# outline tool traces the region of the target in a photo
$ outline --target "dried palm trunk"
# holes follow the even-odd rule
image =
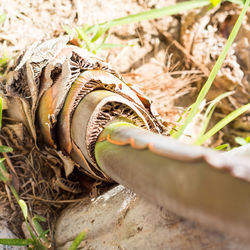
[[[64,164],[65,173],[68,177],[75,167],[86,174],[98,180],[107,181],[115,181],[124,185],[145,198],[189,218],[220,227],[231,226],[243,233],[250,229],[250,166],[246,159],[213,152],[205,148],[188,146],[160,134],[164,133],[165,129],[159,119],[157,114],[153,111],[149,100],[129,85],[106,63],[99,58],[77,47],[68,45],[69,37],[63,37],[33,46],[20,59],[14,71],[10,73],[7,85],[9,105],[8,115],[17,120],[22,121],[29,130],[35,143],[41,146],[41,142],[45,142],[47,151],[60,158]]]

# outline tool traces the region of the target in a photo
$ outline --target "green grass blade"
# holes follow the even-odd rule
[[[5,52],[3,56],[0,60],[0,67],[4,67],[7,63],[8,59],[9,59],[6,52]]]
[[[76,250],[82,241],[84,239],[86,235],[86,231],[83,231],[79,233],[74,240],[69,248],[69,250]]]
[[[12,152],[13,152],[13,149],[10,147],[2,145],[0,145],[0,153],[7,152],[5,153]]]
[[[85,44],[86,49],[90,51],[96,55],[97,49],[107,49],[111,48],[118,47],[117,45],[113,46],[109,45],[105,45],[105,41],[107,36],[103,39],[102,43],[96,46],[94,43],[102,36],[107,33],[110,27],[123,25],[127,24],[136,23],[145,20],[149,20],[159,18],[170,15],[178,14],[183,11],[186,11],[190,9],[202,7],[207,5],[211,5],[210,0],[200,0],[196,1],[187,1],[179,3],[162,8],[157,9],[153,9],[135,14],[115,19],[91,26],[85,25],[81,28],[76,28],[78,35],[79,39],[84,41],[84,45],[80,44],[82,48]],[[66,26],[64,26],[64,30],[69,34],[72,33],[72,30]],[[219,0],[212,0],[217,1]]]
[[[244,5],[244,2],[246,1],[242,0],[227,0],[230,2],[235,3],[240,5]]]
[[[183,111],[185,112],[182,112],[177,121],[177,123],[180,123],[182,120],[184,116],[188,111],[189,113],[189,111],[191,108],[193,104],[192,104]],[[174,125],[170,132],[171,137],[177,130],[177,127],[179,126],[175,125]]]
[[[201,131],[196,141],[197,141],[203,136],[207,129],[209,123],[211,119],[213,113],[218,103],[223,99],[233,94],[235,92],[233,91],[229,91],[231,92],[226,92],[218,96],[212,101],[211,102],[208,107],[204,115],[204,122],[203,122]],[[196,143],[197,142],[193,143],[196,144]]]
[[[247,111],[250,110],[250,103],[247,104],[235,110],[229,114],[215,125],[215,126],[206,133],[197,141],[196,140],[196,145],[201,145],[208,139],[220,130],[225,126],[242,114]]]
[[[93,43],[101,37],[104,33],[102,27],[102,25],[101,27],[98,23],[95,28],[93,33],[94,33],[91,39],[92,44]]]
[[[224,149],[229,150],[230,149],[230,145],[228,144],[224,144],[220,145],[214,148],[216,150],[226,150]]]
[[[30,239],[0,239],[0,244],[5,245],[23,246],[27,246],[31,244],[32,244],[33,241]]]
[[[49,231],[48,229],[44,231],[39,235],[39,238],[45,240],[43,241],[48,242],[47,235]]]
[[[28,210],[27,205],[24,200],[20,199],[18,202],[19,205],[22,211],[23,215],[25,219],[25,221],[28,217]]]
[[[97,29],[93,36],[91,40],[91,42],[94,42],[99,39],[102,35],[106,33],[110,27],[110,23],[109,22],[105,25],[96,25],[97,27]]]
[[[3,161],[6,159],[2,158],[0,160],[0,181],[4,182],[6,184],[9,180],[10,182],[10,178],[11,178],[3,162]]]
[[[86,48],[87,50],[91,51],[93,50],[91,41],[90,40],[88,37],[88,36],[82,29],[78,28],[76,28],[76,30],[78,34],[79,38],[85,42]]]
[[[188,125],[193,119],[196,114],[197,114],[199,107],[201,103],[204,99],[210,88],[217,74],[220,69],[227,54],[240,28],[243,19],[249,6],[250,0],[246,0],[246,1],[239,17],[238,18],[228,39],[223,50],[215,64],[206,82],[200,92],[197,98],[195,103],[192,107],[183,125],[181,126],[180,127],[178,131],[172,135],[174,138],[178,139],[183,133]]]
[[[32,218],[35,220],[45,222],[48,220],[46,218],[40,215],[36,215]]]
[[[177,4],[165,7],[164,8],[154,9],[147,11],[142,12],[135,14],[131,15],[111,20],[113,21],[105,22],[101,23],[102,26],[108,24],[106,23],[110,23],[110,27],[124,25],[128,24],[135,23],[146,20],[150,20],[163,17],[164,16],[179,14],[181,12],[196,8],[202,7],[207,5],[211,5],[209,0],[197,0],[195,1],[188,1],[177,3]],[[93,29],[94,25],[89,27],[89,30]]]
[[[221,0],[210,0],[210,1],[213,6],[214,7],[221,3]]]
[[[41,242],[37,241],[33,242],[33,248],[31,249],[40,250],[48,250],[48,248],[44,246]]]
[[[8,14],[4,13],[0,15],[0,25],[3,24],[6,19],[7,15]]]
[[[205,120],[202,126],[202,130],[201,130],[200,134],[194,143],[195,146],[196,144],[196,142],[200,140],[199,139],[203,136],[206,131],[210,121],[212,117],[214,111],[216,107],[216,103],[214,106],[212,106],[210,111],[206,116]]]
[[[105,44],[100,44],[102,45],[98,46],[98,49],[105,49],[118,48],[130,46],[132,45],[124,44],[117,44],[107,43],[103,43]]]
[[[247,136],[245,139],[246,142],[249,143],[250,143],[250,136]]]
[[[32,219],[32,221],[37,232],[39,236],[39,238],[40,238],[46,242],[48,242],[47,237],[46,239],[46,234],[48,231],[49,230],[44,231],[40,223],[39,222],[40,218],[36,216],[35,215]],[[47,220],[43,217],[42,218],[46,220],[45,221]]]
[[[248,136],[245,140],[243,137],[236,137],[235,140],[236,143],[242,146],[243,146],[249,143],[248,139],[247,141]]]
[[[67,34],[70,35],[73,33],[72,28],[70,26],[66,25],[62,25],[62,27]]]
[[[33,241],[33,243],[34,245],[37,241],[38,243],[38,240],[31,227],[27,219],[25,219],[25,222],[27,230],[28,230]]]

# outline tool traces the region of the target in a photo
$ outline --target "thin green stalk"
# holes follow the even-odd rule
[[[107,25],[109,22],[109,27],[123,25],[140,22],[140,21],[156,19],[157,18],[162,18],[160,17],[171,15],[178,14],[181,12],[196,8],[199,8],[207,5],[211,5],[209,0],[202,0],[196,1],[198,0],[194,1],[187,1],[175,4],[175,5],[168,6],[163,8],[155,9],[150,10],[127,16],[115,19],[111,21],[107,21],[100,24],[98,25],[102,26]],[[90,30],[94,28],[94,26],[90,26],[88,30]]]
[[[37,239],[36,238],[32,231],[31,227],[29,225],[27,220],[28,218],[28,209],[26,203],[22,200],[20,199],[18,194],[13,186],[14,185],[9,184],[9,188],[10,188],[12,193],[21,209],[22,212],[25,220],[26,226],[33,240]]]
[[[227,54],[240,28],[243,19],[249,6],[250,0],[246,0],[246,1],[243,8],[241,13],[237,20],[229,37],[224,48],[212,70],[208,78],[208,79],[201,90],[197,98],[195,103],[192,107],[183,125],[179,128],[177,132],[172,135],[173,137],[177,139],[182,135],[186,128],[193,119],[194,117],[197,113],[199,109],[199,107],[201,103],[204,99],[210,88],[217,74],[220,69]]]
[[[249,103],[245,105],[236,110],[235,110],[228,115],[220,121],[211,129],[206,133],[198,140],[195,143],[195,145],[201,145],[208,139],[220,130],[229,123],[245,112],[249,110],[250,110],[250,103]]]
[[[21,246],[27,246],[33,243],[32,239],[0,239],[0,244],[5,245]],[[5,247],[4,249],[6,249]]]
[[[4,13],[0,15],[0,25],[3,24],[6,19],[7,15],[8,14]]]
[[[235,142],[241,146],[242,146],[246,145],[250,143],[250,136],[245,137],[247,138],[240,137],[236,137],[235,140]]]
[[[227,97],[233,94],[235,92],[233,91],[229,91],[231,92],[226,92],[218,96],[211,102],[206,110],[205,114],[204,115],[204,123],[203,121],[201,132],[200,132],[198,137],[196,141],[197,141],[203,136],[207,129],[209,123],[211,119],[213,113],[217,105],[217,103],[221,101],[222,99]],[[196,144],[196,143],[197,142],[193,143]]]
[[[227,0],[230,2],[235,3],[240,5],[244,5],[245,0]]]
[[[17,202],[19,203],[20,198],[19,197],[15,189],[12,185],[9,185],[9,189],[10,188],[13,195]]]
[[[88,37],[80,28],[76,28],[76,30],[80,39],[81,39],[85,42],[86,46],[86,49],[90,51],[92,51],[92,44]]]
[[[213,6],[214,7],[215,7],[220,4],[222,0],[210,0],[210,1]]]
[[[73,242],[69,248],[69,250],[74,250],[78,249],[78,247],[80,244],[84,239],[86,235],[86,231],[85,230],[81,232],[75,237],[75,238]]]
[[[231,150],[230,146],[227,142],[226,144],[223,144],[218,146],[213,149],[216,150],[221,150],[219,151],[226,150]]]

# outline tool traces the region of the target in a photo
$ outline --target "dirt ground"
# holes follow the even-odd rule
[[[140,23],[111,28],[107,42],[112,43],[130,45],[124,47],[101,51],[98,55],[104,58],[123,75],[126,81],[141,89],[147,95],[151,98],[156,109],[169,128],[173,127],[180,115],[187,107],[193,103],[201,87],[212,68],[221,51],[237,17],[240,12],[240,7],[226,3],[221,6],[207,11],[200,9],[151,21],[144,21]],[[107,1],[95,0],[91,1],[71,0],[38,0],[34,1],[18,0],[1,0],[0,5],[0,13],[7,13],[6,21],[0,26],[0,57],[6,52],[9,58],[9,67],[13,63],[18,54],[37,41],[42,41],[65,34],[64,25],[75,27],[87,24],[94,24],[146,10],[168,6],[179,1],[171,0],[115,0]],[[49,237],[53,242],[53,224],[62,208],[68,204],[89,194],[88,192],[75,195],[59,189],[53,182],[53,173],[46,159],[39,159],[39,154],[32,149],[28,141],[22,145],[9,145],[14,147],[14,153],[9,156],[19,175],[20,186],[19,191],[20,197],[28,202],[31,213],[43,215],[47,218],[50,231]],[[250,10],[248,15],[234,45],[230,50],[221,70],[207,98],[207,103],[220,94],[227,91],[234,91],[233,95],[226,98],[219,104],[214,115],[213,124],[230,112],[244,104],[250,103]],[[214,147],[224,143],[235,145],[234,136],[246,137],[250,130],[250,117],[248,113],[235,121],[218,133],[207,145]],[[9,215],[9,225],[16,234],[21,237],[25,234],[21,228],[22,218],[18,219],[20,212],[5,186],[1,184],[0,195],[1,208]],[[196,136],[203,116],[197,116],[184,139],[190,143]],[[8,131],[4,131],[1,138],[8,145]],[[91,192],[93,196],[98,194],[96,189]]]

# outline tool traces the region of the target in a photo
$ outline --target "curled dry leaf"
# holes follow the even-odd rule
[[[61,158],[65,168],[66,176],[70,175],[74,168],[74,166],[78,166],[83,172],[97,179],[106,180],[110,180],[97,166],[94,159],[93,152],[94,143],[104,126],[122,112],[124,119],[131,117],[139,122],[141,126],[156,132],[162,132],[164,128],[152,109],[150,101],[142,94],[125,83],[121,76],[105,62],[96,56],[84,50],[72,45],[67,45],[70,39],[69,35],[39,44],[33,44],[18,60],[14,71],[8,73],[7,88],[9,99],[8,116],[12,119],[23,122],[31,133],[35,143],[38,135],[40,139],[38,145],[42,141],[51,147],[49,152]],[[99,105],[95,114],[97,120],[92,125],[90,135],[86,142],[82,139],[84,134],[80,134],[71,129],[73,116],[77,127],[79,122],[83,124],[82,120],[88,122],[89,118],[75,112],[81,101],[91,92],[98,89],[107,90],[110,95],[101,105]],[[87,146],[85,148],[80,148],[78,140],[83,141]],[[19,109],[14,109],[15,105]],[[75,136],[72,141],[72,135]]]
[[[33,46],[19,60],[17,66],[8,76],[7,88],[10,104],[13,100],[19,103],[18,114],[14,111],[9,111],[9,118],[16,119],[23,122],[32,132],[33,139],[39,148],[46,150],[52,160],[60,158],[65,170],[65,175],[69,177],[76,166],[81,172],[98,180],[110,182],[116,181],[125,185],[152,202],[174,210],[183,215],[188,211],[188,217],[205,223],[223,228],[233,225],[236,230],[245,233],[250,226],[250,220],[249,213],[241,212],[249,210],[250,167],[246,158],[236,157],[229,159],[225,156],[200,147],[191,147],[158,134],[164,134],[166,130],[158,116],[152,108],[151,102],[137,90],[126,84],[122,77],[105,62],[101,59],[75,46],[68,45],[70,37],[66,36]],[[53,166],[57,179],[56,184],[65,190],[77,193],[81,189],[78,183],[64,178],[55,162]]]

